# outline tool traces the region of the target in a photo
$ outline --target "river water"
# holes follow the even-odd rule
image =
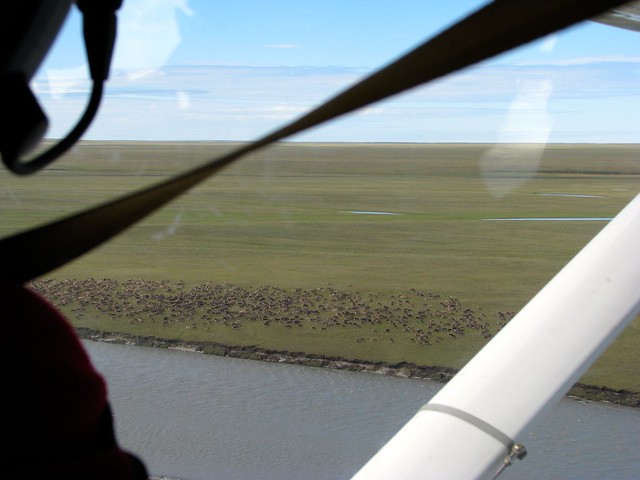
[[[349,478],[443,385],[426,381],[219,357],[181,351],[85,342],[96,367],[107,379],[120,444],[142,457],[152,475],[163,475],[188,480],[285,480],[289,479],[334,480]],[[564,399],[524,438],[515,439],[525,445],[529,453],[524,460],[515,462],[500,478],[532,480],[551,479],[640,479],[640,410],[599,403]]]

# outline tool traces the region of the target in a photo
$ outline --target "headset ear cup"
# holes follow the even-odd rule
[[[18,161],[21,156],[33,148],[43,137],[48,127],[48,119],[38,103],[28,84],[25,75],[19,72],[10,72],[0,76],[0,112],[5,116],[2,129],[0,129],[0,150],[3,162],[8,166]]]

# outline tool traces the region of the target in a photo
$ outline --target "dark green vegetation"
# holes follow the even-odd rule
[[[489,145],[319,145],[289,144],[273,147],[230,168],[97,251],[52,274],[50,280],[40,284],[77,325],[110,331],[314,353],[393,363],[403,361],[424,365],[462,366],[501,326],[606,224],[601,221],[510,222],[485,220],[491,218],[532,217],[612,217],[635,195],[640,185],[639,147],[620,145],[505,146],[488,157]],[[152,183],[231,148],[228,144],[85,143],[48,171],[31,179],[14,179],[4,173],[0,233],[7,235]],[[637,318],[583,379],[584,383],[640,391],[640,370],[637,366],[640,322]],[[358,211],[395,213],[400,215],[354,214]],[[593,195],[585,197],[548,194]]]

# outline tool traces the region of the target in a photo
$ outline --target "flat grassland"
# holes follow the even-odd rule
[[[459,368],[474,355],[534,294],[606,224],[637,193],[640,182],[639,145],[537,145],[407,144],[289,144],[271,147],[232,166],[104,246],[39,281],[37,285],[78,325],[104,331],[326,355],[388,363],[406,362]],[[26,180],[2,174],[0,235],[5,236],[154,183],[234,147],[226,143],[134,143],[84,142],[47,171]],[[634,321],[581,381],[593,385],[640,392],[640,319]],[[594,220],[496,221],[511,218],[590,218]]]

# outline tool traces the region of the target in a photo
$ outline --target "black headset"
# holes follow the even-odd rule
[[[75,144],[90,125],[100,105],[105,81],[108,77],[116,34],[116,12],[121,6],[123,0],[3,0],[0,21],[0,111],[4,117],[4,125],[0,130],[0,153],[5,166],[15,174],[25,175],[33,173],[51,163]],[[91,77],[93,84],[91,94],[83,115],[66,137],[41,154],[30,160],[24,161],[20,159],[41,141],[48,127],[48,121],[29,86],[29,82],[42,62],[61,28],[74,3],[83,14],[83,33]]]

